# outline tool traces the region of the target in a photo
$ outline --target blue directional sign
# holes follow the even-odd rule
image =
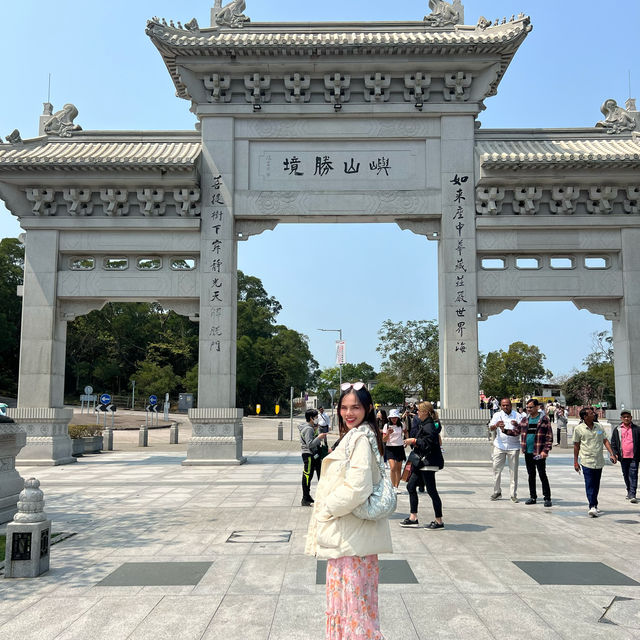
[[[156,405],[158,401],[158,399],[156,395],[150,395],[149,397],[149,401],[150,405]]]
[[[111,403],[111,395],[106,393],[105,393],[100,396],[100,403],[104,405],[107,405]]]

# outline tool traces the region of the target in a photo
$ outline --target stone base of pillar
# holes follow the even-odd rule
[[[490,465],[493,442],[493,437],[489,438],[487,424],[490,418],[490,411],[481,409],[444,409],[439,412],[443,427],[443,443],[445,464],[454,466],[459,465]]]
[[[16,458],[18,466],[51,466],[78,462],[72,455],[72,443],[68,433],[68,425],[73,416],[73,411],[69,409],[53,408],[40,408],[20,407],[7,410],[8,415],[19,425],[26,435],[26,445]]]
[[[241,465],[247,461],[242,454],[243,439],[242,410],[234,408],[203,408],[189,410],[189,418],[192,424],[192,434],[187,447],[187,457],[182,464],[189,466]]]
[[[12,421],[4,421],[0,422],[0,524],[11,521],[17,510],[17,503],[19,495],[24,487],[24,481],[15,468],[15,459],[18,453],[26,445],[26,435],[19,425]]]

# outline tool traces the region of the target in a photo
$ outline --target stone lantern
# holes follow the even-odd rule
[[[5,578],[21,578],[36,577],[49,570],[49,552],[51,533],[51,521],[47,519],[44,509],[44,499],[43,492],[39,489],[40,483],[36,478],[28,478],[24,484],[24,490],[20,493],[17,505],[18,511],[15,515],[13,521],[6,526]]]

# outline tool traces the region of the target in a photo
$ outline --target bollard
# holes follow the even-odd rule
[[[14,517],[14,521],[7,524],[6,531],[6,544],[4,578],[25,578],[36,577],[49,570],[49,549],[51,534],[51,521],[47,519],[44,509],[44,499],[43,492],[39,489],[40,483],[36,478],[30,478],[24,482],[26,488],[20,493],[17,505],[18,511]]]
[[[103,451],[113,451],[113,429],[111,428],[104,429],[102,434],[103,438]]]
[[[148,429],[145,425],[141,425],[139,432],[139,442],[138,446],[141,447],[147,447],[148,445]]]
[[[179,442],[179,424],[174,422],[171,426],[170,429],[170,433],[169,444],[178,444]]]
[[[277,431],[277,439],[279,440],[283,440],[283,423],[281,420],[278,424]]]

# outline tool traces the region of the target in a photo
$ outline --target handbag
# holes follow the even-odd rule
[[[412,468],[417,470],[425,466],[427,463],[424,457],[420,457],[413,449],[409,454],[407,458],[408,462],[411,463]]]
[[[387,518],[395,512],[397,504],[397,498],[395,490],[387,473],[384,463],[381,458],[378,448],[376,438],[368,424],[363,429],[357,428],[367,437],[380,471],[380,481],[374,485],[371,495],[361,504],[352,510],[352,514],[361,519],[368,520],[376,520]],[[351,438],[346,443],[347,467],[348,469],[350,457],[348,448]]]

